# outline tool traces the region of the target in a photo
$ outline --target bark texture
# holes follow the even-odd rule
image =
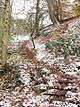
[[[36,12],[35,23],[35,31],[37,36],[39,36],[39,14],[40,10],[39,3],[40,5],[40,0],[37,0],[36,8]]]
[[[3,24],[3,28],[2,41],[2,66],[5,66],[7,61],[7,50],[8,42],[8,38],[10,31],[10,0],[5,0],[4,14]]]
[[[60,0],[56,1],[58,0],[46,0],[47,2],[48,10],[50,18],[53,24],[57,23],[59,26],[59,23],[62,19],[62,10],[61,1]]]

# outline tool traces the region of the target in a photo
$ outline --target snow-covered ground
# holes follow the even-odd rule
[[[73,61],[67,65],[64,63],[64,59],[62,56],[60,57],[55,58],[53,54],[49,53],[45,48],[45,44],[37,41],[35,41],[36,48],[37,52],[36,57],[39,61],[43,61],[48,63],[49,65],[56,64],[61,70],[65,72],[64,76],[60,75],[62,74],[59,75],[59,70],[58,72],[57,68],[55,73],[51,71],[50,70],[50,69],[46,68],[46,66],[41,67],[43,68],[35,68],[34,66],[27,64],[29,63],[25,60],[27,59],[21,59],[21,57],[13,58],[19,62],[15,64],[19,65],[20,75],[19,81],[20,79],[24,85],[21,85],[14,88],[12,90],[8,89],[4,90],[5,89],[1,89],[3,85],[2,80],[4,83],[5,78],[1,78],[0,81],[0,107],[80,107],[80,78],[78,75],[77,77],[77,72],[79,72],[77,66],[80,66],[80,59],[75,57]],[[23,38],[24,41],[24,37],[17,38],[22,41],[22,38]],[[9,73],[8,77],[10,75]],[[54,67],[53,70],[54,72]],[[26,37],[25,39],[27,39]]]

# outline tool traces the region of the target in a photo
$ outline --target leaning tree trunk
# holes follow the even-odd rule
[[[61,0],[58,0],[58,14],[59,20],[60,22],[64,19],[63,18],[62,5]]]
[[[3,24],[3,28],[2,41],[2,66],[5,66],[7,62],[7,50],[8,42],[8,38],[10,31],[10,0],[5,0],[4,14]]]
[[[60,6],[60,0],[59,1],[53,0],[46,0],[47,2],[48,10],[50,18],[53,24],[53,26],[56,22],[59,26],[60,25],[59,22],[59,13],[60,15],[59,11],[61,11],[57,8],[61,8],[57,6]]]
[[[47,2],[48,10],[50,18],[53,24],[56,22],[54,16],[55,12],[54,14],[55,11],[54,10],[55,6],[52,5],[54,5],[54,1],[52,0],[46,0]],[[53,7],[54,7],[54,8],[53,9]]]

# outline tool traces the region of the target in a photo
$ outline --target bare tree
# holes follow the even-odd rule
[[[61,21],[63,20],[63,17],[62,6],[61,0],[58,0],[57,3],[57,4],[58,16],[57,14],[58,18],[58,20]]]
[[[3,26],[3,21],[4,9],[4,2],[1,0],[0,1],[0,47],[1,45],[1,39]],[[0,52],[1,52],[1,51],[0,50]]]
[[[35,23],[35,27],[36,35],[39,36],[39,14],[40,10],[39,3],[40,5],[40,0],[35,0],[37,1],[36,6],[36,10]]]
[[[53,24],[57,23],[59,26],[59,23],[62,19],[62,10],[61,1],[59,0],[46,0],[47,2],[48,10],[50,18]]]
[[[8,38],[10,31],[10,16],[11,18],[10,12],[11,14],[10,7],[11,9],[10,4],[10,0],[5,0],[4,11],[4,17],[3,21],[4,19],[3,28],[2,41],[2,66],[5,66],[7,62],[7,50],[8,42]]]

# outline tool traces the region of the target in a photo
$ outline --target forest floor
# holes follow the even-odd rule
[[[55,57],[55,55],[45,48],[45,43],[51,40],[56,38],[57,36],[60,37],[66,37],[68,34],[68,30],[73,30],[76,35],[80,36],[80,20],[79,18],[72,21],[66,23],[61,26],[61,28],[57,28],[53,29],[53,32],[57,30],[58,31],[59,31],[56,35],[53,33],[54,36],[52,36],[40,37],[35,40],[36,56],[35,54],[36,59],[40,62],[37,64],[31,64],[27,59],[16,53],[17,54],[12,55],[8,61],[14,66],[9,69],[11,71],[6,72],[5,75],[1,75],[0,78],[0,107],[80,107],[80,69],[76,68],[79,67],[80,67],[80,57],[74,56],[69,56],[69,63],[67,64],[65,63],[64,58],[62,55],[57,57]],[[31,44],[30,47],[31,49]]]

